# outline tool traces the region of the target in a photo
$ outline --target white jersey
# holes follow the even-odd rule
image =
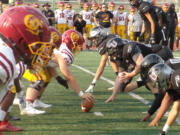
[[[0,78],[1,82],[0,89],[0,102],[2,101],[4,97],[14,84],[15,75],[16,69],[15,64],[16,66],[16,62],[13,51],[9,46],[0,39]]]
[[[91,18],[93,14],[92,13],[94,12],[90,11],[86,12],[87,11],[83,10],[79,13],[82,15],[84,21],[85,19],[86,23],[87,24],[91,24]]]
[[[75,11],[73,10],[70,11],[66,10],[66,13],[68,22],[68,26],[73,26],[73,18],[75,14]]]
[[[127,17],[127,13],[126,12],[120,13],[118,11],[117,16],[117,24],[120,25],[125,25]]]
[[[66,60],[69,65],[73,63],[74,59],[74,57],[72,53],[68,48],[65,43],[62,43],[60,47],[58,49],[54,49],[53,53],[55,54],[59,54]]]
[[[113,14],[113,18],[116,18],[117,20],[118,11],[116,10],[112,11],[109,11]],[[116,24],[114,23],[112,23],[112,27],[113,26]],[[112,22],[112,18],[111,21]]]
[[[21,79],[27,68],[27,65],[22,61],[20,61],[20,62],[16,64],[16,73],[15,78]]]
[[[56,10],[55,11],[55,19],[57,20],[57,24],[66,24],[67,22],[67,15],[65,10],[61,11],[63,10],[58,9]]]
[[[178,27],[180,27],[180,12],[177,13],[178,21]]]

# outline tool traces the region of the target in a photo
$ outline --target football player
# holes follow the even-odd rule
[[[144,37],[144,34],[146,30],[150,36],[150,38],[149,43],[154,44],[159,44],[162,39],[162,36],[161,29],[158,23],[158,19],[157,15],[155,11],[155,8],[148,2],[147,2],[140,0],[129,0],[132,7],[133,5],[138,11],[141,16],[142,20],[144,21],[141,32],[141,37]],[[145,27],[146,25],[146,29]]]
[[[39,60],[42,64],[46,64],[50,59],[50,55],[52,52],[52,46],[50,42],[50,32],[48,27],[49,23],[43,14],[34,8],[27,6],[17,6],[9,9],[4,12],[0,17],[1,20],[0,25],[0,82],[1,87],[0,94],[0,100],[1,104],[0,113],[0,120],[1,124],[0,127],[0,131],[12,131],[10,132],[22,131],[22,129],[14,126],[7,121],[2,122],[5,118],[6,114],[10,111],[10,107],[13,101],[12,96],[5,96],[12,93],[11,89],[15,89],[15,87],[12,87],[14,83],[14,78],[16,78],[16,68],[15,66],[20,60],[27,64],[29,68],[30,67],[34,69],[39,65]]]
[[[167,65],[165,64],[157,64],[153,66],[148,73],[148,80],[152,87],[158,87],[159,89],[159,93],[165,93],[165,96],[163,100],[159,110],[156,116],[152,122],[151,121],[150,126],[158,126],[158,123],[159,121],[168,109],[173,102],[173,105],[170,112],[168,116],[168,118],[164,126],[160,135],[166,135],[168,131],[168,130],[172,125],[178,116],[180,109],[180,98],[179,89],[180,89],[179,85],[180,81],[180,77],[179,68],[175,70],[174,70]]]
[[[61,72],[67,81],[69,86],[83,99],[85,99],[89,101],[92,101],[93,99],[93,95],[90,93],[84,93],[81,89],[76,80],[73,76],[69,68],[69,66],[73,63],[74,59],[74,55],[80,51],[80,46],[82,46],[83,42],[83,38],[81,34],[74,30],[67,30],[62,36],[62,43],[58,49],[54,49],[52,57],[53,61],[57,63]]]
[[[55,19],[57,24],[57,28],[60,34],[63,34],[67,28],[67,21],[68,23],[66,11],[64,9],[64,2],[60,1],[58,5],[58,9],[56,10],[55,11]]]
[[[177,32],[177,36],[176,45],[176,49],[179,50],[179,46],[180,36],[180,6],[179,8],[179,12],[177,13],[178,19],[178,24],[176,32]]]
[[[126,39],[127,30],[128,24],[128,16],[127,12],[124,12],[124,5],[120,5],[118,8],[117,19],[117,35],[121,36],[123,39]]]
[[[89,34],[92,27],[92,11],[90,9],[90,4],[88,3],[84,3],[84,10],[83,10],[78,14],[81,14],[83,18],[84,21],[85,19],[86,23],[86,28],[85,26],[87,34],[88,38],[89,36]]]
[[[73,20],[75,13],[74,9],[73,11],[72,9],[72,5],[69,3],[67,3],[66,6],[66,10],[68,25],[68,29],[73,29]]]
[[[35,3],[31,6],[35,8],[40,9],[40,5],[37,3]]]
[[[92,5],[92,9],[93,9],[92,13],[93,19],[92,23],[92,27],[93,29],[96,25],[94,21],[94,19],[96,16],[96,15],[100,10],[99,11],[99,7],[98,3],[94,2]]]
[[[152,53],[156,53],[161,56],[164,60],[168,60],[168,59],[173,57],[172,52],[168,49],[170,48],[159,46],[161,45],[155,45],[153,46],[149,44],[143,44],[136,42],[128,42],[127,40],[123,40],[115,35],[111,35],[107,36],[104,31],[104,28],[100,26],[92,29],[90,33],[90,37],[94,45],[95,43],[97,48],[98,48],[98,52],[100,53],[101,57],[101,61],[99,66],[96,72],[96,74],[91,84],[86,91],[88,92],[92,92],[97,80],[98,80],[102,73],[104,69],[109,54],[107,52],[107,47],[110,42],[107,42],[111,40],[112,42],[118,45],[113,47],[116,51],[120,51],[121,52],[117,55],[122,55],[124,52],[124,54],[119,60],[120,62],[123,58],[124,60],[122,61],[127,61],[125,60],[130,58],[125,56],[126,55],[128,56],[129,54],[125,54],[129,52],[127,51],[129,47],[129,49],[133,51],[131,52],[130,53],[130,55],[134,53],[136,53],[136,49],[137,47],[139,51],[137,52],[141,54],[142,55],[138,55],[140,60],[139,64],[138,62],[138,67],[130,74],[128,73],[124,73],[124,78],[130,78],[138,73],[139,73],[139,71],[141,60],[141,56],[145,56]],[[119,68],[116,62],[112,61],[113,59],[111,61],[111,65],[116,75],[118,75],[119,69]],[[118,46],[119,46],[118,44],[122,44],[122,48],[121,49],[117,47]],[[126,60],[129,61],[132,65],[133,60],[132,59],[130,60]],[[117,39],[117,42],[115,39],[113,42],[113,38]],[[135,48],[130,48],[132,47],[135,47]],[[139,61],[135,61],[137,62]],[[125,68],[127,68],[126,66]]]
[[[56,78],[57,82],[64,86],[66,88],[68,88],[67,82],[62,78],[59,76],[55,68],[56,68],[57,65],[52,63],[51,61],[50,61],[47,66],[43,66],[43,68],[37,72],[31,73],[30,70],[27,70],[23,76],[26,79],[31,82],[30,86],[27,88],[26,95],[26,107],[23,111],[21,108],[21,115],[27,114],[28,115],[32,115],[43,114],[46,112],[36,109],[35,107],[47,108],[51,107],[51,105],[43,103],[40,99],[45,90],[45,89],[50,82],[52,78],[52,77]],[[52,41],[56,46],[58,49],[61,43],[61,36],[57,30],[53,27],[50,26],[49,29],[51,33]]]
[[[159,56],[155,54],[150,54],[145,57],[144,58],[141,64],[141,68],[140,71],[141,79],[139,79],[136,81],[130,83],[125,87],[124,92],[128,92],[134,90],[143,86],[144,86],[153,93],[155,98],[152,104],[144,118],[143,117],[142,121],[148,121],[150,118],[156,111],[160,106],[161,104],[161,102],[164,96],[164,93],[158,93],[158,89],[156,88],[151,87],[148,82],[147,79],[147,75],[149,74],[147,74],[150,68],[154,65],[160,63],[164,63],[164,60]]]
[[[14,5],[15,3],[15,6],[19,6],[23,5],[23,1],[22,0],[19,0],[15,1]]]
[[[111,19],[112,24],[111,22],[111,30],[112,34],[117,34],[117,30],[114,28],[117,26],[114,26],[118,24],[116,24],[117,18],[117,10],[115,10],[115,3],[113,2],[109,2],[108,6],[108,10],[112,13],[114,17],[114,21],[112,23],[112,21]]]

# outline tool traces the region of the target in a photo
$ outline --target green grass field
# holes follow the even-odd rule
[[[111,92],[106,89],[112,86],[112,85],[102,80],[99,80],[96,85],[94,94],[95,98],[95,104],[93,108],[90,113],[83,113],[80,107],[81,99],[74,93],[72,89],[67,90],[62,87],[53,79],[47,88],[42,98],[42,101],[53,105],[52,107],[46,110],[47,114],[36,116],[19,116],[19,107],[14,106],[12,110],[12,115],[20,117],[21,121],[16,122],[12,121],[12,123],[25,129],[25,131],[17,133],[2,133],[5,135],[12,135],[10,134],[19,135],[157,135],[161,130],[165,122],[166,118],[165,116],[161,121],[159,127],[148,127],[148,122],[139,122],[145,114],[141,113],[148,110],[148,106],[137,100],[132,97],[126,93],[119,93],[119,94],[114,102],[107,104],[103,102],[111,95]],[[99,63],[100,57],[97,52],[84,52],[75,57],[75,64],[87,69],[95,73],[97,67]],[[93,78],[93,76],[78,69],[74,67],[71,67],[72,72],[75,77],[83,90],[85,90],[89,85]],[[147,100],[152,101],[154,96],[147,90],[143,86],[143,88],[135,90],[134,92]],[[115,76],[110,66],[107,66],[103,74],[103,76],[111,80],[114,80]],[[169,130],[168,135],[180,135],[179,125],[176,123],[174,123],[173,127]],[[94,115],[94,112],[101,112],[105,116],[98,116]],[[176,57],[180,54],[180,53],[176,53]],[[25,81],[24,81],[27,86],[29,84]]]

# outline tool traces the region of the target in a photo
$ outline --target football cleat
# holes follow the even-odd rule
[[[45,112],[46,111],[42,111],[34,108],[32,103],[27,103],[26,106],[27,104],[26,108],[21,111],[21,115],[26,115],[24,114],[32,116],[35,115],[44,114]]]
[[[0,125],[0,132],[5,132],[3,131],[12,132],[18,132],[23,131],[23,129],[19,127],[14,126],[10,123],[7,122],[6,124],[2,125]]]
[[[43,103],[43,102],[37,99],[36,99],[33,104],[33,107],[48,108],[52,106],[53,105]]]

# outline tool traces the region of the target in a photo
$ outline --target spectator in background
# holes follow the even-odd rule
[[[107,5],[106,4],[102,4],[102,8],[100,12],[99,11],[94,19],[97,26],[102,26],[106,29],[103,30],[105,30],[107,34],[111,34],[112,33],[111,30],[111,19],[113,23],[115,20],[113,18],[113,14],[109,11],[107,9]]]
[[[60,1],[58,5],[58,9],[56,10],[55,11],[55,19],[57,24],[57,28],[60,33],[61,34],[62,34],[66,31],[67,27],[67,21],[68,23],[66,11],[64,8],[64,2]]]
[[[35,3],[31,6],[35,8],[40,9],[40,5],[37,3]]]
[[[73,19],[75,14],[75,10],[72,10],[72,5],[69,3],[67,3],[66,6],[66,10],[68,25],[68,29],[73,29]]]
[[[132,5],[130,8],[130,14],[128,16],[128,35],[130,40],[133,40],[133,21],[132,23],[133,16],[135,13],[135,9]]]
[[[117,35],[121,36],[123,38],[121,39],[126,39],[127,32],[128,26],[128,13],[126,12],[124,12],[124,5],[120,4],[122,5],[119,5],[118,9],[117,18]]]
[[[77,16],[77,20],[76,18],[73,25],[74,26],[74,30],[75,30],[82,34],[84,39],[85,40],[89,40],[86,38],[88,37],[83,35],[87,35],[86,32],[85,25],[86,27],[86,21],[84,20],[83,19],[82,15],[79,14],[75,16]],[[82,48],[81,49],[82,51]]]
[[[0,14],[4,13],[3,12],[3,5],[1,0],[0,2]]]
[[[179,48],[179,44],[180,36],[180,6],[179,8],[179,12],[177,13],[178,19],[178,25],[176,30],[177,34],[176,46],[176,50],[180,49]]]
[[[169,42],[170,49],[173,51],[174,42],[175,36],[175,31],[178,23],[177,22],[177,15],[175,11],[175,6],[172,2],[172,4],[170,4],[169,9],[167,14],[167,18],[169,23],[168,30],[169,28],[168,32],[169,30],[169,36],[168,36],[170,41]]]
[[[136,11],[135,9],[135,13],[132,17],[133,32],[133,39],[134,41],[138,41],[139,39],[142,27],[142,24],[143,22],[140,15],[136,12]]]
[[[54,21],[54,12],[48,8],[52,6],[47,3],[45,3],[42,7],[45,9],[43,10],[42,11],[42,12],[47,18],[49,22],[50,26],[52,26]]]
[[[108,6],[108,10],[113,14],[114,18],[114,19],[118,19],[116,18],[117,16],[117,10],[115,10],[115,3],[111,1],[112,2],[109,2]],[[111,30],[112,34],[117,34],[117,30],[114,28],[118,26],[114,26],[117,25],[115,20],[114,22],[113,22],[111,22]]]
[[[24,3],[23,2],[22,0],[19,0],[15,1],[14,5],[15,3],[15,6],[20,6]]]

